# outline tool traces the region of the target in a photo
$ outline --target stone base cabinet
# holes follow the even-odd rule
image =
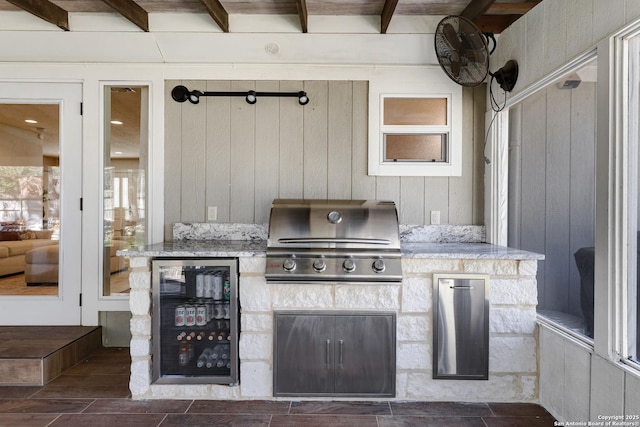
[[[403,280],[401,284],[377,284],[373,285],[341,284],[297,285],[267,284],[264,275],[266,258],[261,254],[250,256],[239,255],[241,323],[239,344],[240,382],[235,386],[208,384],[191,385],[151,384],[151,300],[150,259],[156,254],[147,252],[131,258],[132,265],[130,302],[132,315],[131,326],[132,337],[131,350],[132,361],[130,387],[133,399],[165,398],[246,400],[251,399],[291,399],[274,397],[274,312],[287,310],[304,311],[354,311],[396,313],[396,366],[395,400],[490,402],[538,402],[538,347],[536,323],[537,288],[536,283],[537,259],[518,254],[502,256],[498,247],[498,255],[453,255],[449,253],[415,254],[403,258]],[[489,324],[489,379],[485,381],[471,380],[433,380],[432,364],[433,320],[433,273],[489,274],[490,319]],[[304,398],[321,400],[327,397]]]
[[[393,397],[395,393],[395,313],[321,312],[308,311],[304,312],[279,311],[275,313],[274,370],[274,396],[330,396]]]

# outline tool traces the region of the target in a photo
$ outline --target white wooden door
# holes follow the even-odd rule
[[[0,226],[0,256],[9,254],[10,260],[0,258],[0,325],[81,325],[80,299],[82,254],[81,249],[82,127],[81,105],[82,97],[82,84],[76,83],[0,82]]]

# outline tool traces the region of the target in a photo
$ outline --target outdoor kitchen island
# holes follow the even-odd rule
[[[493,402],[538,402],[538,381],[536,317],[537,292],[536,285],[537,261],[543,259],[543,255],[481,243],[473,243],[478,226],[469,232],[466,227],[444,226],[431,228],[427,226],[402,227],[402,283],[354,284],[323,283],[319,284],[268,284],[265,278],[266,256],[266,228],[261,225],[215,224],[174,224],[174,241],[121,251],[117,255],[130,257],[131,360],[130,390],[134,399],[166,399],[277,400],[274,396],[274,312],[377,312],[394,313],[396,321],[395,365],[395,397],[383,398],[389,400]],[[164,258],[237,258],[239,267],[239,304],[241,308],[239,350],[240,379],[238,384],[153,384],[152,379],[152,304],[151,261]],[[433,352],[433,273],[489,275],[489,380],[434,379],[432,370]],[[425,240],[448,240],[442,235],[472,235],[457,243],[419,242],[426,229],[431,230]],[[341,399],[364,400],[368,398],[342,396]],[[302,399],[327,400],[327,396]]]

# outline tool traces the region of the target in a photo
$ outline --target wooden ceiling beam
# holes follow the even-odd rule
[[[395,11],[398,1],[399,0],[385,0],[385,1],[381,15],[381,33],[384,34],[386,33],[391,20]]]
[[[214,20],[222,30],[223,32],[228,33],[229,31],[228,12],[224,8],[221,3],[217,0],[201,0],[205,6],[209,14]]]
[[[303,33],[307,33],[308,31],[308,12],[306,4],[306,0],[296,0],[296,4],[299,17],[302,31]]]
[[[70,31],[68,20],[68,12],[57,5],[48,0],[6,0],[10,3],[48,22],[53,24],[66,31]]]
[[[475,21],[479,17],[486,12],[487,9],[492,6],[495,0],[471,0],[471,1],[462,12],[460,15],[465,18],[471,21]]]
[[[523,2],[519,3],[496,3],[490,6],[484,14],[487,15],[524,15],[537,5],[539,2]]]
[[[495,34],[499,34],[505,29],[522,16],[523,15],[484,15],[476,19],[475,23],[479,29],[483,32],[487,32]]]
[[[147,12],[133,0],[101,0],[115,10],[128,20],[133,23],[144,31],[149,32],[148,16]]]

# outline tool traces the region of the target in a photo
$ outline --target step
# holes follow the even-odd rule
[[[58,376],[67,369],[73,367],[102,345],[102,334],[101,327],[89,326],[0,326],[0,386],[43,386]]]

